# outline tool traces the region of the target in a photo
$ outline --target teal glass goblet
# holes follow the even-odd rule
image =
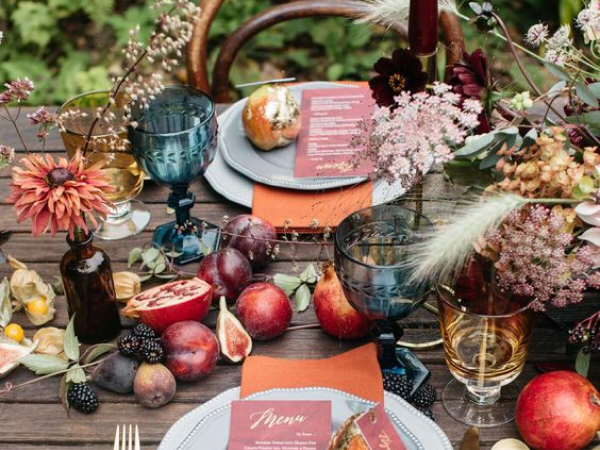
[[[166,251],[176,253],[175,263],[184,264],[198,260],[218,247],[220,236],[220,230],[218,226],[191,216],[190,211],[195,201],[195,195],[189,191],[190,183],[202,177],[217,152],[217,135],[218,131],[214,101],[202,91],[186,86],[168,86],[145,107],[134,106],[132,110],[132,119],[137,125],[128,127],[128,135],[134,156],[140,165],[153,181],[172,188],[167,203],[175,212],[176,220],[159,226],[154,233],[153,242]]]

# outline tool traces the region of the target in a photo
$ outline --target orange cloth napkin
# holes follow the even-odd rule
[[[269,221],[280,231],[284,229],[284,222],[289,221],[286,231],[307,232],[314,232],[316,227],[311,227],[311,223],[316,219],[319,229],[326,227],[335,227],[347,216],[355,211],[372,205],[372,197],[373,183],[369,181],[357,185],[338,189],[332,189],[324,191],[303,191],[282,189],[255,183],[254,186],[252,214]]]
[[[383,401],[383,385],[381,371],[377,357],[377,348],[373,342],[356,349],[331,358],[316,360],[307,359],[303,360],[281,359],[262,356],[250,356],[245,361],[242,370],[241,399],[260,391],[280,388],[326,387],[340,390],[371,401],[378,402]]]

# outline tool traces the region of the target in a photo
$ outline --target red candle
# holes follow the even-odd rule
[[[410,49],[418,56],[429,56],[435,54],[437,50],[438,32],[438,0],[411,0],[410,5],[409,28],[409,41]]]

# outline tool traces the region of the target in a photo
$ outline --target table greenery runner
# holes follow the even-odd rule
[[[551,32],[545,24],[534,25],[519,46],[491,3],[471,3],[472,17],[461,16],[452,0],[440,1],[440,9],[451,11],[489,35],[505,41],[531,90],[517,93],[501,86],[490,75],[485,49],[466,49],[460,62],[447,68],[446,84],[429,79],[418,57],[409,49],[399,49],[374,64],[375,77],[369,81],[373,97],[380,107],[372,117],[366,117],[351,144],[358,149],[355,164],[366,158],[374,163],[373,177],[401,183],[407,190],[422,183],[425,169],[435,162],[443,165],[448,180],[472,187],[472,195],[443,228],[412,248],[406,266],[414,283],[432,283],[460,276],[474,259],[494,268],[495,281],[503,291],[527,299],[530,307],[540,312],[581,302],[587,290],[600,288],[600,80],[597,54],[600,49],[600,1],[591,0],[578,16],[573,29],[567,24]],[[155,62],[170,72],[179,62],[199,9],[188,0],[156,0],[152,6],[158,11],[155,31],[142,43],[135,27],[123,52],[127,63],[121,76],[113,80],[110,102],[96,110],[96,120],[89,130],[84,151],[70,161],[30,153],[16,122],[22,104],[35,88],[28,78],[13,80],[0,93],[1,118],[11,122],[27,154],[13,171],[12,193],[7,201],[14,203],[18,222],[32,219],[32,235],[65,230],[72,236],[78,227],[87,231],[86,217],[95,225],[94,215],[108,212],[104,194],[109,188],[98,167],[83,167],[86,151],[93,151],[92,132],[99,121],[110,123],[116,118],[111,108],[119,94],[145,107],[164,87],[158,74],[143,76]],[[98,403],[85,387],[84,368],[102,362],[94,360],[115,347],[99,345],[82,354],[71,324],[66,331],[42,327],[31,340],[24,338],[22,329],[10,325],[13,309],[25,308],[33,324],[41,325],[52,319],[54,312],[54,290],[24,265],[12,259],[13,278],[0,284],[0,325],[13,341],[21,342],[24,364],[39,375],[64,374],[61,398],[68,398],[72,387],[82,391],[72,394],[79,409],[90,413]],[[155,248],[132,249],[129,266],[141,261],[142,278],[130,272],[115,274],[118,298],[125,301],[140,291],[140,282],[155,277],[167,280],[195,276],[174,267],[169,255]],[[570,340],[581,347],[576,368],[585,375],[591,352],[600,351],[600,311],[571,329]],[[140,326],[119,341],[121,354],[139,356],[148,364],[164,359],[155,334]],[[364,0],[366,14],[357,21],[389,25],[408,21],[408,0]],[[311,264],[297,277],[279,273],[274,280],[289,295],[296,294],[298,311],[308,308],[311,291],[317,283],[317,272]],[[275,258],[281,245],[329,245],[330,229],[304,242],[290,229],[279,239],[267,239],[268,255],[250,255],[249,261]],[[41,107],[29,117],[42,144],[53,127],[61,128],[74,112],[57,115]],[[541,91],[521,62],[522,52],[538,59],[558,81],[548,92]],[[128,106],[121,126],[109,130],[110,145],[123,149],[128,143],[119,136],[131,123]],[[14,149],[0,143],[0,161],[7,166],[14,157]],[[586,45],[579,48],[572,34],[582,33]],[[525,46],[543,48],[539,55]],[[225,318],[226,302],[221,301],[221,313]],[[90,395],[91,401],[82,403],[80,398]],[[230,235],[247,238],[242,231]]]

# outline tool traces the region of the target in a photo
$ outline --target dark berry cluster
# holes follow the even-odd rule
[[[135,356],[139,354],[147,363],[157,363],[162,361],[164,356],[164,351],[161,345],[157,340],[157,335],[151,328],[144,324],[139,324],[133,329],[131,333],[120,337],[118,341],[118,348],[120,353],[125,356]]]
[[[433,420],[433,414],[430,408],[435,403],[436,397],[436,391],[433,385],[425,384],[421,385],[411,396],[412,386],[412,382],[406,376],[387,370],[383,370],[383,386],[385,390],[401,397],[406,400],[428,417]]]
[[[590,352],[600,352],[600,310],[598,312],[575,326],[574,328],[569,331],[569,341],[572,343],[581,344]]]
[[[68,404],[81,413],[88,414],[93,412],[98,408],[99,404],[98,398],[94,390],[86,383],[76,383],[69,386],[67,393]]]

